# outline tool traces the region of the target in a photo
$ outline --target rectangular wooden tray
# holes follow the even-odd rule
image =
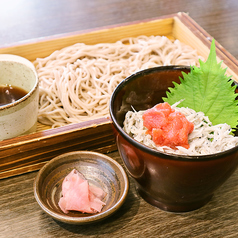
[[[99,119],[70,125],[55,129],[51,129],[38,123],[38,128],[36,133],[22,136],[2,141],[0,141],[0,179],[36,170],[42,167],[47,161],[56,156],[63,153],[75,150],[92,150],[104,153],[110,152],[116,150],[116,147],[112,131],[110,118],[101,118]],[[177,39],[192,47],[197,50],[198,54],[202,56],[206,59],[209,53],[212,37],[184,12],[142,21],[107,27],[85,32],[76,32],[59,36],[48,37],[30,42],[0,48],[0,53],[14,54],[19,55],[33,61],[39,57],[46,57],[54,51],[73,44],[80,42],[87,44],[107,43],[112,42],[128,37],[136,37],[140,35],[161,35],[166,36],[171,39]],[[238,61],[216,41],[218,61],[223,60],[223,67],[227,67],[227,74],[232,76],[234,80],[238,82]]]

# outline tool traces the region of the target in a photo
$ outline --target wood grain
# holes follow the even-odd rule
[[[126,237],[160,237],[165,238],[176,237],[221,238],[225,237],[232,238],[238,237],[238,170],[218,189],[213,198],[207,205],[200,209],[189,213],[177,214],[165,212],[151,206],[138,196],[134,182],[130,179],[130,189],[128,197],[124,205],[112,217],[101,222],[86,226],[76,226],[66,225],[55,221],[41,210],[34,198],[33,191],[33,182],[37,172],[33,172],[0,180],[0,237],[27,237]],[[56,1],[40,0],[23,0],[19,1],[9,0],[2,3],[0,10],[0,48],[20,43],[26,43],[40,37],[49,37],[53,35],[60,35],[71,32],[87,30],[134,21],[139,21],[180,12],[186,12],[206,31],[213,37],[234,57],[238,59],[238,49],[237,45],[238,33],[238,0],[201,0],[197,1],[181,0],[109,0],[60,0]],[[114,152],[109,155],[121,162],[118,152]]]
[[[116,148],[112,129],[111,120],[106,118],[96,120],[98,124],[95,124],[95,120],[85,122],[79,125],[78,124],[74,124],[59,128],[58,130],[48,130],[13,138],[12,139],[0,141],[0,179],[20,174],[38,169],[42,167],[44,163],[58,155],[68,152],[78,150],[92,150],[104,153],[115,150]]]
[[[238,170],[223,186],[219,188],[210,202],[202,208],[191,212],[178,214],[165,212],[146,203],[137,193],[134,181],[130,180],[130,189],[129,194],[124,204],[121,209],[109,218],[98,223],[80,226],[64,224],[54,220],[42,211],[34,198],[32,187],[36,172],[31,173],[6,179],[0,181],[1,186],[0,193],[0,228],[1,232],[0,237],[62,237],[113,237],[117,238],[126,237],[198,237],[202,238],[207,237],[238,237],[238,226],[237,222],[238,212]],[[107,154],[122,164],[121,159],[118,152]]]
[[[45,129],[41,126],[42,130],[32,134],[11,139],[0,142],[0,179],[38,169],[48,160],[64,152],[80,149],[94,150],[97,149],[101,151],[112,151],[115,146],[113,141],[111,128],[109,119],[107,124],[100,124],[106,119],[103,118],[84,123],[79,123],[50,130]],[[0,53],[16,54],[33,61],[38,57],[45,57],[49,55],[54,51],[78,42],[90,44],[114,42],[121,39],[129,37],[136,37],[142,35],[163,35],[180,41],[196,49],[199,55],[206,59],[209,53],[212,37],[191,18],[186,13],[178,12],[180,13],[168,15],[153,19],[127,23],[115,26],[106,26],[98,30],[93,30],[89,32],[75,32],[59,37],[53,36],[49,39],[39,39],[27,44],[19,44],[15,46],[0,48]],[[216,41],[217,56],[219,61],[223,61],[223,67],[227,69],[227,74],[232,75],[234,80],[238,81],[238,61]]]

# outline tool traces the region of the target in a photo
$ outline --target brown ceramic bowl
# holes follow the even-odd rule
[[[85,224],[99,221],[111,215],[119,209],[125,200],[129,190],[129,181],[126,173],[120,164],[106,155],[94,152],[82,151],[77,151],[75,152],[65,153],[53,159],[43,166],[37,175],[34,182],[34,194],[38,203],[43,210],[53,218],[62,222],[73,224]],[[63,213],[58,205],[59,200],[62,194],[62,183],[64,179],[73,169],[76,169],[83,174],[90,184],[101,188],[106,192],[106,196],[103,200],[106,204],[100,213],[92,214],[88,214],[75,211],[71,211],[67,214]]]
[[[140,195],[148,202],[164,210],[176,212],[183,212],[198,209],[209,201],[218,187],[225,182],[236,169],[238,162],[238,146],[224,152],[214,154],[205,156],[187,156],[166,154],[150,148],[136,141],[122,130],[125,113],[130,110],[132,105],[136,111],[148,109],[152,107],[158,103],[162,102],[162,97],[166,97],[165,93],[169,87],[173,87],[172,81],[179,83],[179,76],[182,76],[181,71],[190,72],[190,67],[166,66],[144,70],[134,74],[122,81],[115,90],[111,98],[110,105],[110,113],[113,123],[118,149],[127,169],[129,174],[134,178],[137,184]]]

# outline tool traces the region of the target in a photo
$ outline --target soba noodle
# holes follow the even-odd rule
[[[198,65],[198,61],[199,57],[194,49],[176,40],[173,42],[163,36],[153,36],[149,37],[143,36],[139,36],[141,37],[124,39],[115,43],[108,43],[92,45],[87,45],[80,43],[56,51],[46,58],[39,58],[34,62],[40,81],[40,89],[39,112],[38,118],[41,123],[55,127],[62,126],[71,123],[76,123],[101,117],[108,116],[108,106],[110,97],[117,84],[130,75],[140,70],[157,66],[172,65]]]
[[[177,111],[179,111],[185,115],[188,121],[194,123],[194,129],[192,133],[188,137],[188,141],[190,146],[189,150],[181,146],[177,146],[177,150],[174,150],[166,146],[162,146],[160,147],[156,146],[150,135],[146,133],[147,129],[143,125],[143,121],[142,116],[145,111],[130,111],[126,113],[124,124],[124,130],[137,141],[142,143],[147,146],[158,150],[162,152],[178,154],[189,155],[206,155],[221,152],[229,149],[233,147],[238,145],[238,138],[230,134],[231,130],[230,126],[226,124],[221,124],[213,126],[208,117],[202,112],[198,112],[198,113],[191,109],[182,107],[181,108],[177,107],[178,103],[171,106],[173,108]]]

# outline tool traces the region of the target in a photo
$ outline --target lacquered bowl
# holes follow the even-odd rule
[[[129,190],[129,184],[128,177],[124,169],[118,162],[106,155],[100,153],[87,151],[75,151],[60,155],[51,160],[41,168],[36,177],[34,183],[34,195],[36,200],[44,212],[45,212],[53,218],[65,223],[81,225],[101,221],[116,212],[122,205],[125,201]],[[90,184],[102,189],[106,194],[106,195],[103,201],[106,203],[101,212],[93,214],[82,213],[77,211],[70,211],[66,215],[59,207],[58,203],[62,194],[62,183],[64,179],[74,168],[81,173],[87,179]]]
[[[123,123],[126,112],[134,108],[136,111],[148,109],[161,102],[169,87],[173,87],[173,81],[179,83],[179,76],[182,76],[181,71],[190,72],[190,67],[167,66],[148,69],[141,71],[130,76],[120,83],[113,93],[110,102],[110,114],[112,121],[117,145],[119,152],[130,175],[136,182],[139,194],[149,203],[164,210],[174,212],[184,212],[194,210],[199,208],[206,204],[212,197],[214,193],[230,176],[236,169],[238,162],[238,146],[224,152],[209,155],[193,156],[189,156],[166,154],[150,148],[138,142],[123,131]]]

